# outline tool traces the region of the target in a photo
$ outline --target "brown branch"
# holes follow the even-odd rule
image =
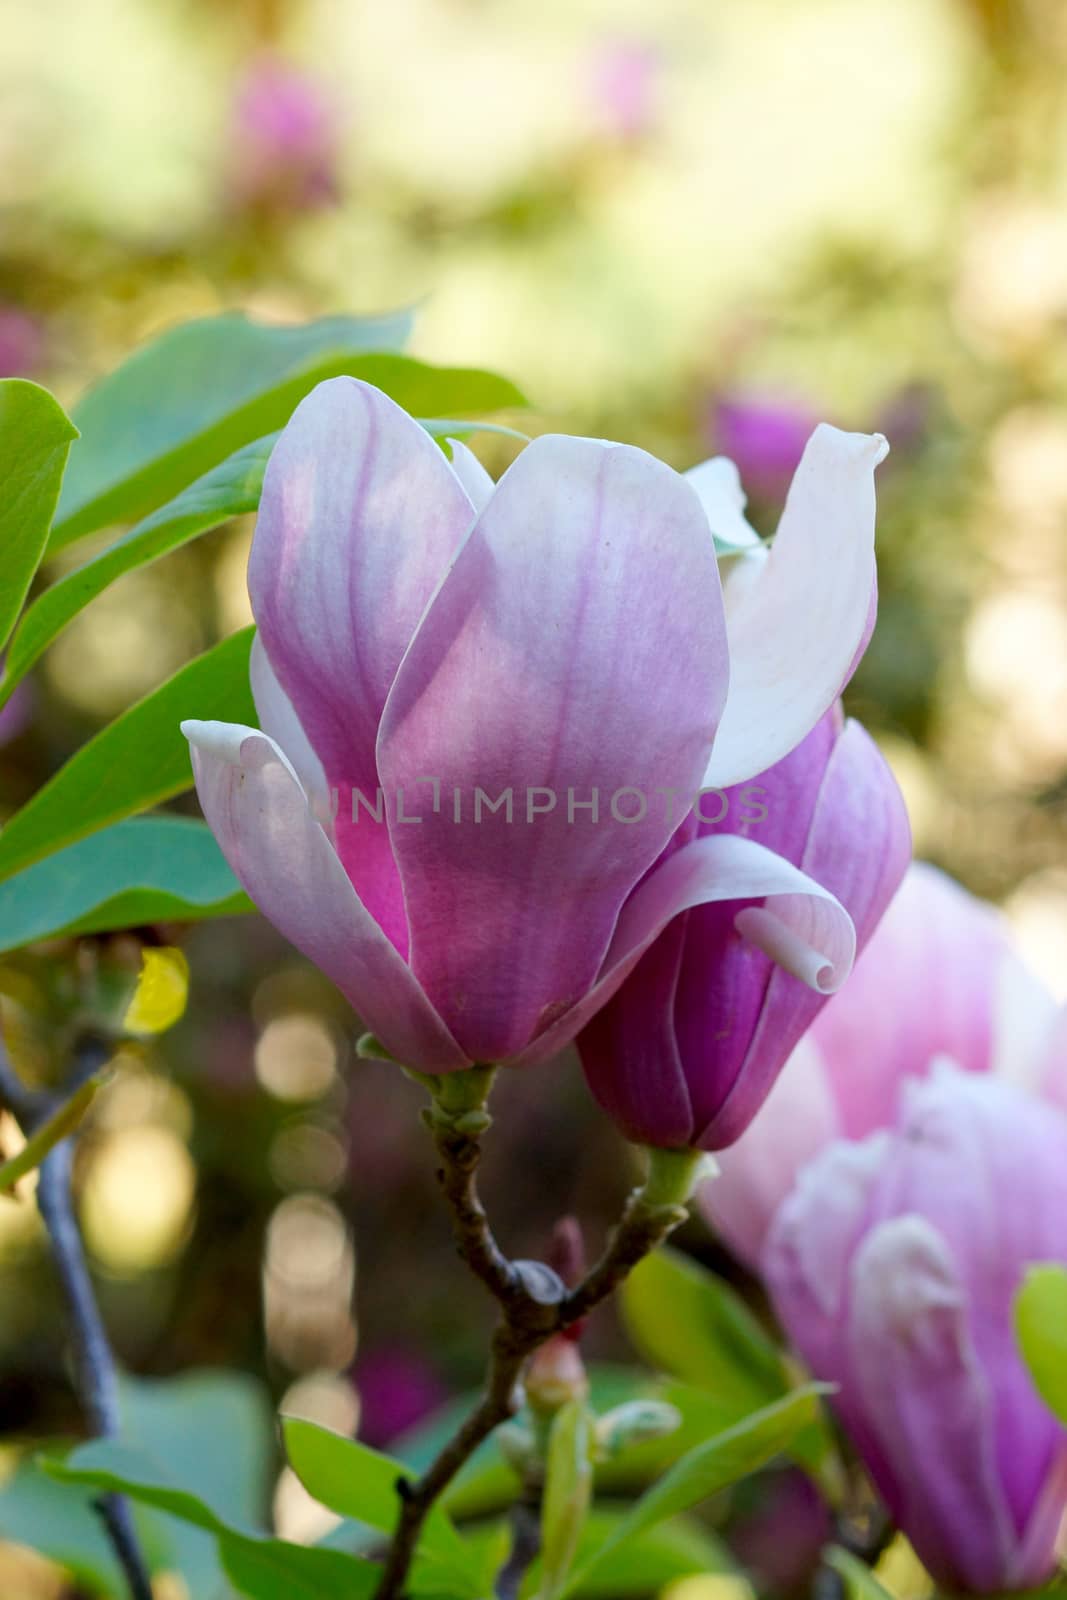
[[[583,1318],[614,1291],[634,1265],[660,1243],[688,1214],[679,1196],[688,1195],[699,1158],[691,1152],[651,1152],[649,1179],[632,1194],[600,1260],[570,1293],[556,1272],[542,1263],[508,1260],[496,1242],[476,1187],[482,1135],[490,1123],[484,1108],[490,1076],[472,1087],[481,1099],[464,1098],[463,1073],[429,1083],[435,1100],[426,1116],[440,1158],[438,1180],[449,1208],[457,1250],[500,1305],[502,1316],[493,1338],[485,1391],[480,1403],[419,1480],[399,1479],[400,1514],[375,1600],[401,1600],[421,1530],[432,1505],[483,1441],[521,1405],[519,1386],[528,1359],[547,1339]]]

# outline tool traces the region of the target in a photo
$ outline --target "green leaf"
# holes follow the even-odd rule
[[[552,1422],[546,1457],[546,1477],[541,1520],[541,1600],[558,1600],[573,1563],[592,1498],[593,1474],[591,1455],[593,1438],[591,1416],[584,1402],[572,1400],[560,1409]]]
[[[865,1564],[850,1552],[839,1546],[830,1545],[822,1551],[823,1564],[842,1578],[847,1600],[891,1600],[889,1593]]]
[[[92,1487],[58,1482],[42,1469],[40,1455],[36,1461],[26,1456],[20,1461],[12,1476],[0,1486],[0,1539],[34,1550],[72,1575],[91,1594],[104,1594],[115,1600],[126,1600],[128,1590],[101,1521],[91,1505],[98,1492]],[[66,1452],[68,1446],[52,1443],[49,1450]]]
[[[609,1553],[623,1546],[627,1539],[703,1501],[716,1492],[755,1471],[788,1449],[798,1432],[813,1420],[817,1406],[818,1386],[808,1386],[753,1414],[723,1433],[695,1447],[672,1466],[662,1479],[646,1492],[621,1521],[617,1529],[566,1588],[570,1595],[594,1572]]]
[[[661,1248],[640,1262],[623,1285],[621,1307],[625,1325],[638,1350],[655,1366],[728,1399],[739,1417],[781,1396],[790,1386],[781,1352],[732,1288],[702,1266],[676,1251]]]
[[[95,1441],[75,1451],[66,1461],[42,1460],[43,1469],[58,1480],[118,1492],[214,1536],[224,1568],[239,1591],[258,1600],[289,1600],[334,1600],[343,1596],[372,1594],[379,1569],[357,1558],[332,1551],[311,1549],[264,1537],[220,1517],[199,1495],[179,1486],[169,1472],[145,1453],[114,1441]],[[207,1437],[201,1437],[201,1449],[207,1458]]]
[[[105,1073],[98,1073],[83,1083],[67,1101],[32,1134],[20,1152],[10,1159],[0,1164],[0,1194],[8,1194],[21,1177],[39,1166],[51,1150],[74,1130],[83,1118],[105,1077]]]
[[[123,820],[55,853],[0,884],[0,954],[48,937],[77,935],[162,922],[193,921],[254,911],[221,853],[209,829],[201,822],[172,815]]]
[[[45,549],[71,443],[79,434],[55,399],[44,388],[22,379],[0,380],[0,485],[4,486],[0,502],[0,650],[7,642]]]
[[[576,1560],[584,1568],[610,1543],[611,1549],[585,1577],[580,1577],[569,1591],[581,1600],[643,1600],[676,1579],[695,1574],[730,1573],[737,1569],[720,1542],[696,1521],[678,1518],[624,1539],[620,1546],[614,1541],[626,1511],[593,1507],[583,1528]],[[539,1595],[540,1562],[532,1564],[527,1590]]]
[[[322,379],[347,373],[377,385],[414,415],[487,411],[524,404],[521,394],[506,380],[478,370],[435,368],[391,352],[405,339],[410,321],[407,315],[371,319],[331,318],[300,326],[265,326],[229,313],[176,327],[141,349],[89,392],[74,412],[83,443],[72,459],[49,546],[50,554],[97,528],[143,516],[241,447],[283,426],[300,400]]]
[[[390,1535],[395,1528],[399,1506],[396,1487],[398,1478],[412,1478],[410,1471],[401,1463],[360,1443],[303,1419],[283,1417],[282,1430],[289,1463],[309,1494],[338,1514]],[[468,1550],[444,1511],[436,1505],[426,1519],[418,1548],[422,1556],[467,1585],[465,1593],[477,1596],[480,1576]]]
[[[0,835],[0,881],[61,848],[135,812],[157,805],[193,785],[188,747],[178,725],[185,718],[213,719],[255,725],[256,719],[248,679],[248,658],[254,629],[248,628],[230,637],[186,665],[180,671],[106,727],[77,752],[6,825]]]
[[[76,615],[111,584],[126,573],[154,561],[238,515],[254,511],[258,506],[264,473],[276,434],[247,445],[202,477],[91,560],[73,570],[40,594],[26,611],[11,641],[0,686],[0,706],[4,703],[27,672]]]
[[[1030,1266],[1014,1301],[1014,1319],[1016,1338],[1036,1388],[1048,1407],[1061,1422],[1067,1423],[1067,1270],[1055,1263]]]

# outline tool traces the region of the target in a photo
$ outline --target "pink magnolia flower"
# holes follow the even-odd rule
[[[813,963],[808,970],[787,959],[765,909],[737,900],[695,907],[673,921],[577,1040],[583,1066],[593,1094],[631,1139],[655,1146],[721,1149],[736,1141],[755,1115],[793,1049],[837,985],[836,976]],[[910,833],[901,794],[879,751],[857,722],[845,721],[839,705],[826,714],[799,747],[752,783],[725,791],[714,813],[694,812],[679,837],[714,838],[751,834],[832,891],[851,914],[861,951],[903,875],[910,855]]]
[[[1067,1261],[1067,1120],[1012,1084],[945,1066],[926,1081],[908,1084],[896,1126],[858,1143],[835,1143],[805,1170],[774,1221],[765,1252],[766,1275],[778,1313],[791,1340],[817,1376],[838,1385],[833,1403],[893,1515],[938,1583],[953,1591],[988,1593],[1040,1585],[1053,1571],[1055,1540],[1067,1497],[1067,1434],[1038,1396],[1013,1337],[1012,1304],[1028,1264]]]
[[[538,1062],[557,1052],[607,999],[662,928],[689,905],[744,899],[762,908],[750,934],[790,970],[830,988],[850,969],[855,937],[848,915],[825,888],[763,844],[735,835],[694,838],[664,853],[699,788],[742,783],[802,740],[835,699],[867,630],[873,579],[874,472],[885,442],[821,427],[804,456],[772,552],[760,547],[735,559],[723,593],[706,511],[740,518],[736,473],[706,465],[691,482],[640,450],[593,440],[546,435],[526,447],[496,486],[467,449],[456,444],[451,465],[423,429],[378,390],[348,378],[324,382],[297,408],[269,461],[248,573],[258,631],[251,676],[262,728],[185,723],[204,816],[245,889],[282,932],[334,981],[392,1056],[424,1071],[447,1071],[479,1061]]]
[[[338,191],[339,128],[336,111],[319,82],[289,62],[266,55],[252,64],[238,84],[233,105],[231,135],[231,161],[233,186],[244,203],[312,208],[336,199]]]
[[[720,1176],[700,1189],[703,1212],[740,1257],[755,1265],[772,1218],[805,1163],[836,1138],[857,1139],[894,1123],[904,1082],[927,1074],[936,1059],[946,1056],[968,1071],[1020,1076],[1052,1093],[1059,1087],[1067,1100],[1067,1052],[1048,1051],[1047,1066],[1041,1063],[1055,1013],[1054,1002],[1016,954],[1006,922],[994,908],[972,897],[935,867],[914,863],[848,981],[822,1012],[785,1067],[767,1102],[739,1142],[720,1159]]]

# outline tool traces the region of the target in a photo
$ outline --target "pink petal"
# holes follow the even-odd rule
[[[773,900],[777,919],[796,938],[787,942],[799,970],[813,974],[823,989],[833,990],[845,980],[854,955],[854,928],[846,911],[825,889],[782,858],[750,840],[733,835],[699,837],[672,853],[648,876],[625,905],[599,978],[589,993],[549,1028],[517,1059],[520,1066],[549,1058],[585,1028],[618,990],[649,946],[674,918],[697,906],[737,900]],[[618,1053],[600,1035],[583,1035],[583,1065],[597,1098],[611,1111],[616,1107],[618,1080],[613,1078]],[[679,1145],[689,1143],[697,1131],[691,1122],[677,1134]]]
[[[270,663],[337,795],[336,839],[341,858],[365,903],[403,951],[408,937],[384,819],[377,829],[361,812],[362,831],[353,837],[353,789],[375,804],[378,781],[374,750],[381,713],[401,659],[427,603],[474,517],[472,504],[438,446],[418,424],[379,390],[351,378],[324,381],[298,407],[275,447],[267,469],[247,576],[252,605]]]
[[[747,501],[736,465],[725,456],[716,456],[688,469],[684,475],[697,493],[705,510],[712,532],[721,541],[739,549],[761,547],[759,536],[743,515]]]
[[[735,784],[773,765],[799,742],[833,703],[851,672],[868,623],[875,579],[873,470],[889,449],[883,437],[843,433],[824,424],[813,433],[796,473],[770,554],[754,550],[727,578],[726,598],[731,667],[730,692],[705,780],[709,787]]]
[[[323,766],[308,740],[291,703],[279,683],[271,665],[261,638],[257,632],[253,640],[249,666],[250,683],[261,730],[280,748],[299,778],[304,789],[324,826],[328,815],[328,787]]]
[[[967,1297],[943,1237],[922,1215],[908,1214],[878,1224],[861,1243],[853,1263],[849,1347],[858,1403],[875,1435],[889,1471],[876,1472],[878,1485],[932,1575],[955,1587],[961,1583],[985,1592],[1011,1580],[1015,1539],[996,1469],[993,1399],[972,1342]]]
[[[234,873],[257,906],[292,943],[336,984],[368,1027],[401,1063],[429,1072],[454,1070],[469,1064],[404,961],[361,902],[327,836],[312,815],[297,776],[274,741],[258,731],[231,724],[189,721],[181,725],[190,743],[197,788],[204,815]]]
[[[597,977],[621,904],[657,857],[689,805],[706,763],[727,675],[719,577],[704,515],[693,492],[675,472],[637,449],[547,435],[532,442],[506,473],[439,590],[398,674],[384,714],[378,756],[382,780],[419,822],[391,826],[412,930],[412,966],[466,1050],[478,1059],[508,1059],[580,999]],[[512,790],[515,813],[472,813],[478,789],[492,802]],[[618,821],[610,804],[622,788],[641,791],[617,800]],[[587,808],[595,791],[601,812],[596,822]]]

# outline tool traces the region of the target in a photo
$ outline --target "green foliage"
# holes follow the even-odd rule
[[[846,1600],[890,1600],[889,1593],[865,1564],[853,1554],[840,1546],[829,1546],[823,1551],[822,1558],[824,1565],[839,1576],[843,1581]]]
[[[0,380],[0,485],[4,486],[0,506],[0,650],[6,644],[45,549],[71,443],[79,434],[54,398],[40,386],[21,379]]]
[[[253,910],[205,823],[169,815],[126,819],[54,853],[0,884],[0,955],[44,938],[115,930],[165,921],[195,921]]]
[[[35,599],[19,622],[9,648],[0,693],[1,705],[46,649],[80,611],[122,575],[150,563],[235,516],[257,509],[265,469],[276,435],[246,445],[134,527],[118,541],[57,581]]]
[[[118,1468],[120,1462],[166,1461],[165,1478],[173,1498],[184,1490],[200,1503],[192,1518],[173,1514],[177,1499],[143,1502],[155,1508],[138,1512],[138,1531],[153,1571],[177,1570],[198,1600],[222,1600],[226,1582],[214,1522],[235,1527],[234,1546],[258,1542],[253,1532],[267,1510],[274,1455],[272,1415],[266,1393],[252,1380],[238,1374],[204,1371],[165,1381],[123,1380],[121,1395],[124,1443],[88,1445],[70,1454],[51,1446],[35,1461],[25,1457],[12,1479],[0,1489],[0,1536],[31,1546],[75,1575],[89,1592],[125,1600],[128,1590],[91,1502],[99,1492],[96,1467]],[[160,1471],[153,1464],[145,1471],[148,1483],[160,1480]],[[272,1591],[248,1589],[240,1592],[268,1596]],[[83,1457],[94,1451],[87,1467]],[[325,1594],[345,1593],[339,1587]]]
[[[693,1384],[726,1397],[740,1416],[779,1397],[790,1387],[780,1351],[739,1297],[727,1284],[691,1259],[669,1248],[661,1248],[638,1264],[625,1283],[621,1295],[621,1309],[628,1332],[638,1349],[652,1364]]]
[[[1032,1265],[1015,1298],[1014,1315],[1016,1337],[1034,1383],[1043,1400],[1061,1422],[1067,1424],[1067,1270],[1056,1264]]]
[[[300,326],[266,326],[229,314],[183,324],[143,347],[91,390],[74,412],[83,440],[70,465],[49,547],[50,554],[97,528],[143,516],[245,445],[283,426],[300,400],[323,378],[348,374],[374,383],[414,414],[490,410],[523,404],[522,396],[508,381],[478,370],[434,368],[392,352],[406,340],[410,319],[406,314],[366,319],[339,316]]]
[[[398,1478],[412,1476],[401,1463],[365,1445],[304,1420],[286,1417],[283,1421],[283,1435],[290,1464],[309,1494],[340,1515],[388,1534],[395,1528],[400,1501],[397,1494]],[[426,1567],[436,1567],[439,1581],[443,1576],[465,1587],[456,1592],[476,1598],[479,1594],[481,1575],[477,1564],[444,1511],[438,1505],[428,1515],[418,1549]]]
[[[553,1419],[546,1454],[546,1475],[541,1523],[541,1563],[542,1573],[541,1600],[558,1600],[572,1566],[592,1500],[593,1484],[592,1450],[593,1444],[593,1419],[585,1402],[573,1400],[562,1407]]]
[[[818,1388],[813,1385],[795,1392],[736,1424],[733,1428],[695,1447],[672,1466],[668,1472],[631,1507],[607,1541],[564,1590],[570,1596],[597,1569],[608,1554],[624,1548],[631,1537],[690,1508],[770,1462],[789,1448],[798,1434],[816,1415]]]
[[[255,725],[256,717],[248,681],[248,659],[253,631],[248,627],[198,657],[111,723],[79,750],[9,822],[0,835],[0,880],[8,877],[57,850],[129,815],[167,800],[193,785],[187,744],[179,729],[180,721],[187,718],[215,719]]]

